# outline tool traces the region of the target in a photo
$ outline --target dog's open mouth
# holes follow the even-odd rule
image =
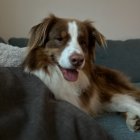
[[[67,81],[71,81],[72,82],[77,81],[78,77],[78,73],[79,74],[77,70],[75,69],[66,69],[59,66],[61,71],[62,71],[62,73],[64,77]]]

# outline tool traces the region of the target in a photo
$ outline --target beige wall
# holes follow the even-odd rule
[[[68,17],[73,17],[81,19],[90,19],[94,21],[97,28],[109,39],[121,39],[136,38],[140,38],[140,0],[0,0],[0,36],[4,37],[6,39],[13,36],[18,37],[24,37],[28,36],[29,29],[34,25],[41,21],[41,19],[48,15],[50,13],[54,13],[59,16]]]

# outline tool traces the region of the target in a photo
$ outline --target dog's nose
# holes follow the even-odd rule
[[[79,67],[83,64],[84,60],[84,56],[80,54],[76,53],[72,54],[70,57],[70,61],[73,66],[77,68],[78,67]]]

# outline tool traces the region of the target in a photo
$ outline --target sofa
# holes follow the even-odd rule
[[[135,86],[140,88],[140,39],[131,39],[123,41],[119,40],[108,40],[107,42],[107,46],[103,48],[99,47],[96,48],[96,62],[97,64],[106,66],[111,68],[116,69],[122,72],[126,75],[127,75],[130,80],[132,81]],[[100,124],[111,134],[115,136],[115,139],[120,140],[139,140],[140,138],[140,133],[137,132],[137,133],[130,132],[127,128],[125,124],[125,120],[122,116],[114,114],[108,115],[109,114],[105,115],[105,116],[98,119],[97,119]]]
[[[135,86],[140,87],[140,39],[130,39],[128,40],[123,41],[119,40],[107,40],[107,45],[103,47],[99,47],[97,44],[96,51],[96,62],[97,64],[106,66],[111,68],[116,69],[121,71],[128,76]],[[94,118],[95,120],[108,134],[112,136],[114,140],[140,140],[140,132],[133,132],[129,131],[126,125],[125,120],[120,114],[116,113],[106,113],[101,116]],[[13,46],[11,47],[17,47],[23,48],[26,46],[27,46],[28,39],[26,38],[10,38],[7,43],[11,45]],[[3,42],[5,41],[3,40],[2,40]]]

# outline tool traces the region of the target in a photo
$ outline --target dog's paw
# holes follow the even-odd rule
[[[127,125],[131,132],[132,131],[133,132],[140,131],[140,117],[131,113],[127,113],[127,117],[126,122]]]

